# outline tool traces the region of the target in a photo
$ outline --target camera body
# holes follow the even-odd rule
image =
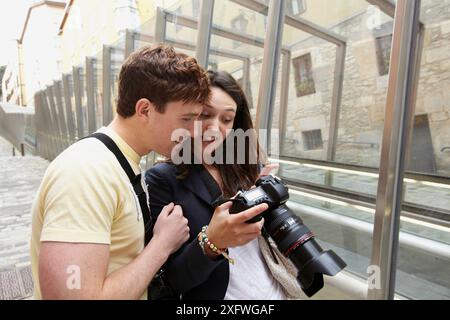
[[[287,207],[285,204],[289,198],[288,187],[278,178],[270,175],[260,178],[256,183],[256,188],[239,192],[233,201],[233,204],[229,211],[231,213],[238,213],[265,202],[269,207],[265,212],[245,222],[252,223],[259,221],[264,217],[264,233],[269,235],[277,245],[278,250],[291,260],[296,267],[298,271],[297,281],[306,295],[310,297],[320,290],[323,286],[323,274],[333,276],[343,269],[347,265],[340,257],[331,250],[324,251],[319,244],[315,241],[313,233],[309,229],[303,222],[300,217]]]
[[[256,187],[247,191],[239,192],[235,198],[232,206],[229,211],[231,213],[238,213],[260,204],[265,203],[270,207],[266,211],[246,222],[253,223],[261,220],[265,213],[276,208],[277,208],[286,203],[289,198],[288,188],[279,178],[272,176],[263,176],[256,183]]]

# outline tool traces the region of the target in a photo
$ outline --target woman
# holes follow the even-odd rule
[[[267,259],[261,250],[261,230],[264,220],[251,224],[245,222],[250,218],[260,214],[268,208],[265,204],[235,215],[229,214],[230,201],[214,209],[213,202],[221,197],[230,198],[240,190],[250,189],[261,174],[268,174],[269,166],[261,172],[259,163],[263,163],[262,159],[258,159],[257,144],[245,143],[245,163],[237,164],[238,152],[234,152],[234,162],[224,164],[210,163],[204,159],[201,165],[162,163],[155,166],[146,173],[146,180],[149,190],[152,215],[155,219],[164,206],[172,202],[181,205],[184,215],[188,220],[190,231],[190,239],[174,254],[170,257],[164,268],[170,286],[185,299],[285,299],[287,295],[286,286],[275,279],[267,264]],[[243,92],[233,77],[227,73],[208,71],[211,88],[210,104],[206,105],[200,117],[203,133],[209,132],[203,136],[202,151],[209,151],[212,156],[222,155],[224,161],[230,153],[229,146],[233,139],[227,139],[231,129],[241,129],[245,131],[253,128],[247,101]],[[258,161],[248,162],[252,157]],[[291,287],[295,280],[289,279]]]

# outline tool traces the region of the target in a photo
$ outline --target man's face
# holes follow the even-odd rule
[[[183,129],[189,131],[191,137],[194,137],[194,122],[197,120],[203,109],[203,106],[199,104],[187,103],[180,101],[170,102],[166,105],[165,113],[152,112],[152,118],[149,124],[149,130],[154,137],[157,137],[153,150],[162,155],[168,157],[170,157],[172,149],[178,143],[175,141],[171,141],[173,132],[178,129]]]

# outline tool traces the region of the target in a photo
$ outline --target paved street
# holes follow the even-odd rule
[[[22,299],[28,297],[32,294],[32,283],[29,258],[29,243],[31,228],[31,205],[43,175],[48,165],[48,161],[36,156],[28,156],[22,157],[16,150],[16,156],[12,157],[12,146],[0,136],[0,299]]]

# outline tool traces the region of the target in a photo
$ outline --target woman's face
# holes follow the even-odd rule
[[[216,87],[211,87],[211,98],[209,103],[203,109],[203,111],[199,117],[202,122],[203,142],[202,146],[203,150],[209,145],[214,142],[215,147],[213,149],[217,148],[228,135],[231,132],[227,132],[227,130],[232,129],[237,110],[237,106],[234,100],[223,90]]]

